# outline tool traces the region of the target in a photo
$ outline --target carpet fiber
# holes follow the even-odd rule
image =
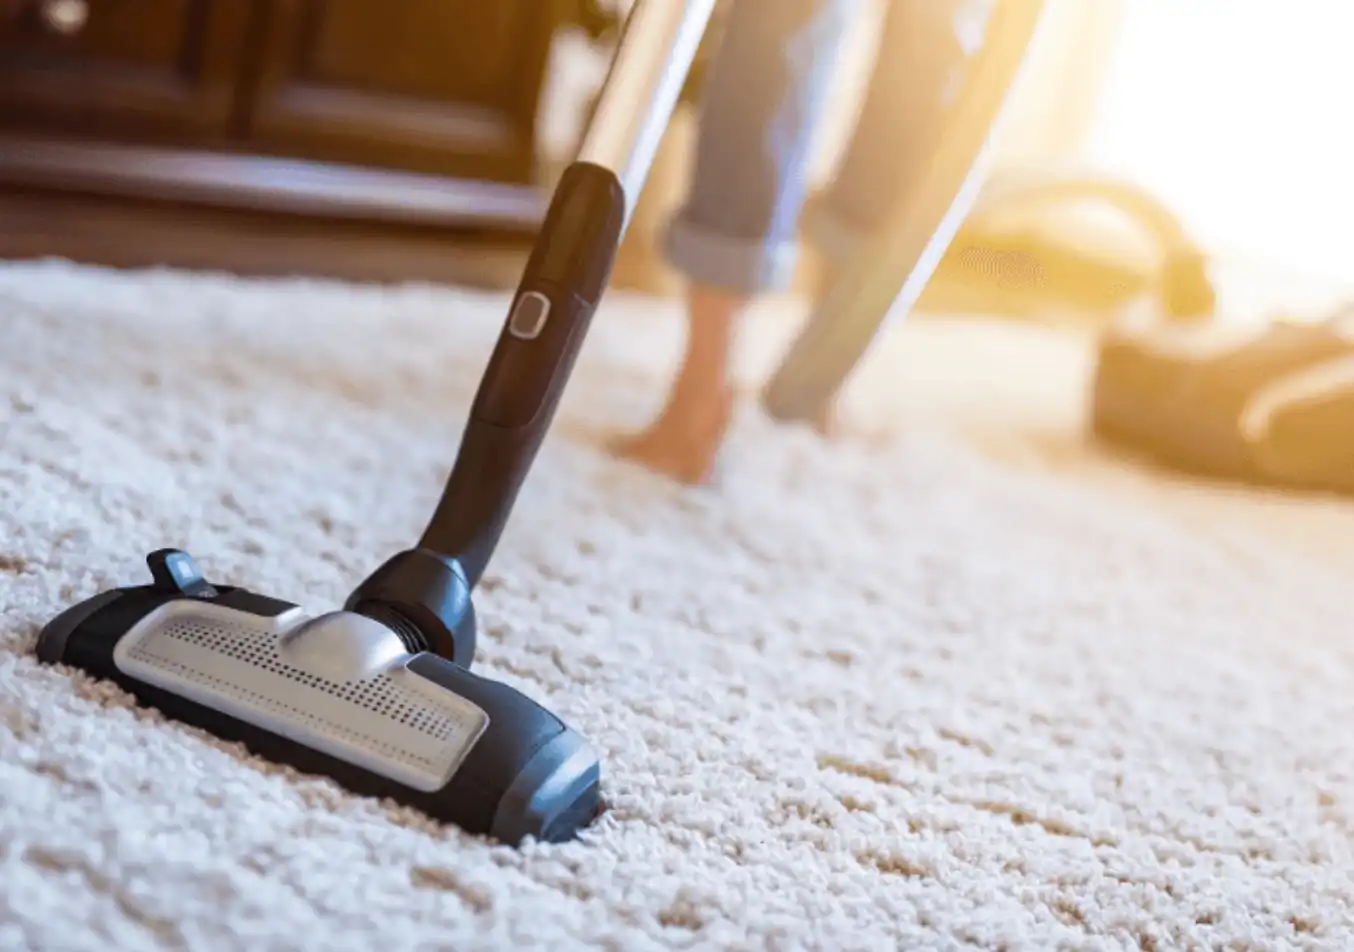
[[[193,550],[213,577],[328,609],[383,558],[414,540],[435,498],[504,307],[501,299],[422,287],[391,289],[154,274],[121,275],[57,264],[0,266],[0,947],[6,950],[557,949],[1257,949],[1354,947],[1354,635],[1349,628],[1354,522],[1349,505],[1208,488],[1150,473],[1091,451],[1078,435],[1087,351],[1075,340],[1029,329],[914,321],[884,340],[846,396],[847,431],[836,446],[742,412],[715,488],[685,491],[603,454],[600,442],[656,410],[680,340],[676,310],[617,297],[602,310],[559,417],[480,594],[480,670],[540,698],[592,741],[604,759],[607,812],[581,843],[507,850],[279,767],[133,706],[121,692],[31,657],[39,626],[72,600],[144,578],[143,553],[168,544]],[[754,320],[741,373],[754,383],[794,325],[782,305],[770,304]]]

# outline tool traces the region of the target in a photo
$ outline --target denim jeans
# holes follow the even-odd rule
[[[664,245],[670,262],[692,282],[747,294],[777,289],[788,284],[798,256],[801,213],[808,238],[829,260],[843,260],[904,193],[925,163],[962,67],[979,42],[991,0],[889,0],[870,83],[854,130],[832,182],[808,203],[806,175],[815,143],[813,133],[827,105],[844,39],[865,9],[862,0],[725,0],[730,3],[710,60],[699,110],[693,173],[686,199],[667,228]]]

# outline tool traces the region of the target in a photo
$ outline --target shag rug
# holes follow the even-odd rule
[[[1346,502],[1262,494],[1180,481],[1096,451],[1080,433],[1089,349],[1073,336],[979,322],[913,322],[893,329],[851,385],[838,442],[767,423],[750,402],[737,421],[716,487],[684,490],[606,455],[603,441],[656,411],[681,341],[677,307],[617,297],[603,306],[559,416],[480,594],[480,670],[538,698],[589,738],[604,758],[606,813],[579,843],[509,850],[282,768],[131,705],[122,692],[32,658],[38,628],[71,601],[144,578],[143,553],[169,544],[194,551],[213,577],[328,609],[383,558],[414,541],[440,489],[471,396],[504,312],[504,298],[426,287],[379,288],[160,273],[121,274],[48,262],[0,268],[0,950],[275,950],[688,949],[1354,949],[1354,515]],[[754,316],[740,373],[755,386],[800,316],[775,301]]]

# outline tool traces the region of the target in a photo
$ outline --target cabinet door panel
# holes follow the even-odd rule
[[[64,36],[48,29],[32,11],[0,29],[0,124],[4,128],[113,136],[126,139],[167,138],[181,143],[225,137],[235,113],[237,84],[246,34],[255,5],[254,0],[89,0],[87,21],[73,33]]]
[[[278,0],[271,5],[267,40],[250,111],[250,141],[271,151],[339,161],[506,181],[527,181],[532,170],[536,108],[555,22],[555,4],[536,0],[405,0],[379,4],[366,0]]]

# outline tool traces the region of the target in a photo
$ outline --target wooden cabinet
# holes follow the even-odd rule
[[[35,3],[13,22],[0,28],[0,128],[19,129],[96,137],[193,143],[222,139],[226,134],[236,106],[246,32],[253,9],[243,0],[89,0],[86,21],[68,36],[45,24]]]
[[[262,60],[248,111],[250,140],[268,150],[370,164],[390,164],[416,171],[506,181],[527,181],[533,172],[535,115],[553,30],[550,3],[473,0],[400,0],[391,4],[364,0],[279,0],[268,5]]]
[[[536,114],[553,36],[584,0],[29,0],[23,16],[0,25],[0,189],[41,189],[276,214],[529,233],[539,221],[544,199],[536,185]],[[53,3],[87,14],[65,33],[51,27]]]

